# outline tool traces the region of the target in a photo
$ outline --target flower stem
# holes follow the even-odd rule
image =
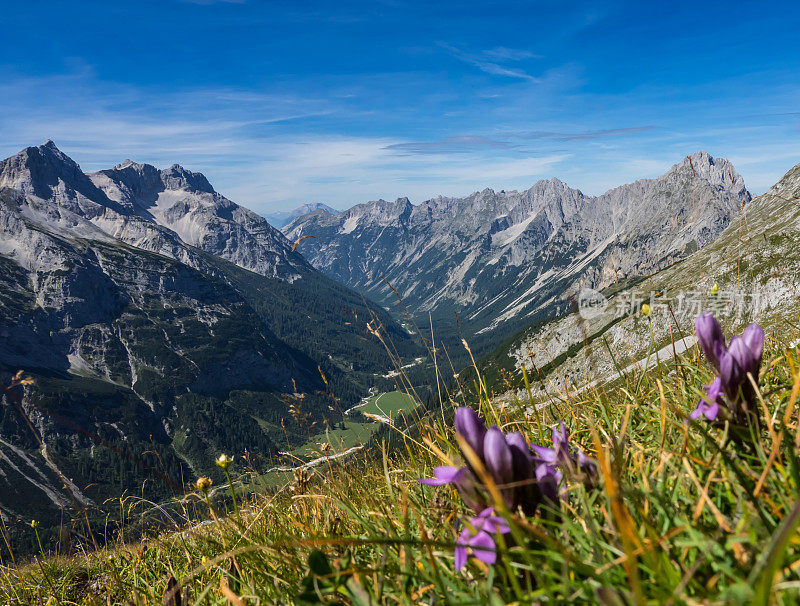
[[[241,514],[238,505],[231,477],[227,469],[223,469],[226,476],[231,494],[235,510],[238,518],[241,523],[242,520]]]

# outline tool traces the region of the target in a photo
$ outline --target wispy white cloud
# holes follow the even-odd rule
[[[565,142],[574,141],[583,141],[635,134],[654,130],[659,127],[649,125],[645,126],[628,127],[571,133],[539,131],[518,134],[524,138],[533,139],[550,138]]]
[[[270,144],[268,155],[260,162],[247,167],[252,183],[261,184],[255,187],[244,182],[229,190],[232,195],[248,199],[263,198],[278,201],[285,201],[298,199],[329,202],[339,208],[378,198],[393,199],[403,196],[419,201],[441,194],[462,195],[488,186],[500,188],[527,188],[538,179],[553,176],[557,166],[568,159],[568,153],[526,158],[494,158],[482,156],[459,156],[443,155],[422,157],[398,156],[392,151],[393,140],[377,138],[309,138],[304,140],[275,141]]]
[[[453,153],[464,153],[482,148],[511,149],[514,145],[506,141],[500,141],[483,136],[467,135],[457,135],[433,141],[406,142],[389,145],[386,149],[402,154],[430,154]]]
[[[245,4],[248,0],[180,0],[181,2],[193,4],[203,5],[226,4]]]
[[[482,54],[487,58],[499,61],[505,60],[514,61],[518,61],[526,59],[541,59],[542,55],[536,54],[528,50],[522,49],[515,49],[499,46],[491,49],[484,50]]]
[[[520,69],[506,67],[494,61],[489,58],[504,58],[502,57],[497,57],[496,48],[494,56],[491,50],[480,55],[462,51],[453,45],[443,42],[438,42],[439,46],[447,51],[450,55],[459,60],[469,64],[488,74],[495,75],[524,80],[532,82],[538,82],[539,78],[531,75]],[[517,53],[516,60],[524,58]],[[511,49],[503,49],[507,52]]]

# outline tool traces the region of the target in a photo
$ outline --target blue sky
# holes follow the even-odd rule
[[[263,213],[291,208],[302,202],[319,201],[341,208],[372,199],[408,196],[416,202],[441,194],[459,196],[480,188],[522,189],[553,175],[591,195],[638,178],[657,176],[686,155],[702,149],[731,160],[753,192],[763,192],[800,159],[800,46],[797,42],[800,3],[714,2],[429,2],[390,0],[322,2],[193,1],[83,2],[1,1],[0,12],[0,157],[51,138],[87,171],[107,167],[129,158],[163,167],[176,162],[203,172],[225,196]]]

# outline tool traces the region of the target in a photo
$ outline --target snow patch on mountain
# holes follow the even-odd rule
[[[517,239],[525,230],[536,217],[535,216],[531,216],[526,219],[501,231],[495,233],[491,235],[492,245],[496,247],[502,247]]]

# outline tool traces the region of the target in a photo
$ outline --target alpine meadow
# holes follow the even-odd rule
[[[0,238],[0,605],[356,605],[788,605],[800,603],[800,49],[795,42],[800,9],[795,3],[516,2],[318,1],[184,0],[121,3],[5,3],[0,15]]]

